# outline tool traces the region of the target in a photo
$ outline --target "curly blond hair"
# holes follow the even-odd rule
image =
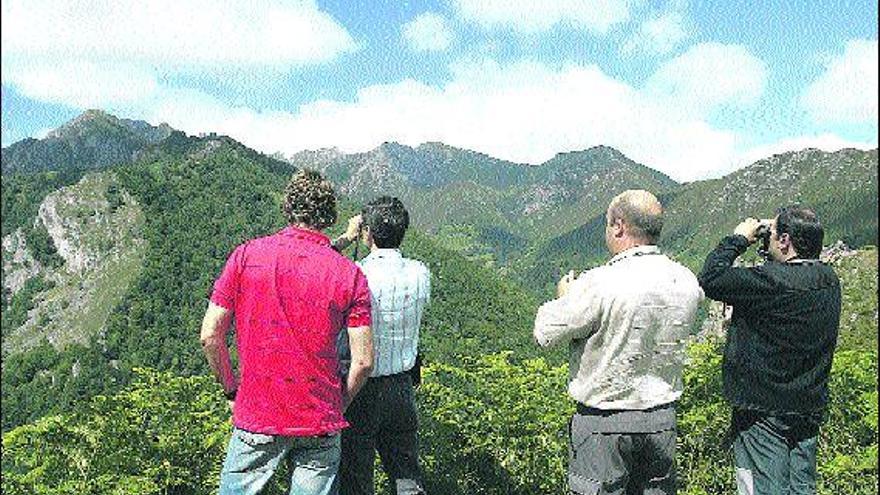
[[[333,185],[317,171],[308,169],[302,169],[294,173],[285,189],[285,195],[282,204],[282,210],[285,217],[290,224],[302,224],[319,230],[324,229],[334,224],[337,220],[336,199]]]

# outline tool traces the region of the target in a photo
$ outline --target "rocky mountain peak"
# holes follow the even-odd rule
[[[51,131],[47,134],[46,139],[63,139],[69,137],[80,135],[85,131],[94,125],[100,123],[105,123],[113,125],[118,125],[119,119],[99,109],[90,109],[59,127]]]
[[[167,124],[155,126],[143,121],[120,119],[102,110],[90,109],[47,134],[44,139],[27,139],[17,142],[2,150],[2,173],[25,173],[49,170],[59,170],[71,168],[88,169],[131,162],[145,148],[164,140],[175,131]]]

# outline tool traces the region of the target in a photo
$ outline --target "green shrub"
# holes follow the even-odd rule
[[[567,460],[567,423],[574,409],[573,404],[565,394],[567,371],[566,367],[551,367],[541,358],[512,363],[510,351],[471,360],[460,367],[439,364],[427,368],[425,382],[418,394],[424,424],[421,433],[425,469],[428,474],[428,491],[440,494],[505,494],[562,493],[564,489],[564,471]]]
[[[108,494],[211,493],[216,490],[221,460],[230,429],[227,405],[210,377],[175,377],[169,373],[140,370],[138,382],[115,396],[95,396],[83,410],[73,414],[50,416],[14,429],[3,435],[3,469],[2,492],[8,495],[25,494]]]

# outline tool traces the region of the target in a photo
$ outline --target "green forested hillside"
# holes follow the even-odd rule
[[[282,225],[278,199],[287,177],[272,171],[278,164],[242,146],[223,139],[191,139],[188,143],[174,142],[171,149],[155,149],[152,154],[153,159],[114,169],[121,187],[136,198],[143,211],[144,223],[142,235],[147,247],[139,273],[120,303],[110,311],[104,332],[91,338],[89,343],[70,345],[57,352],[47,343],[27,351],[6,356],[3,365],[3,429],[48,413],[67,410],[95,393],[117,390],[129,377],[134,366],[150,366],[186,374],[205,372],[206,368],[197,337],[208,291],[228,252],[238,243],[250,237],[271,232]]]
[[[841,239],[851,246],[877,245],[878,169],[878,149],[866,151],[847,149],[832,153],[809,149],[770,157],[720,179],[692,183],[682,188],[668,204],[662,242],[670,250],[678,253],[686,260],[701,260],[722,236],[733,230],[739,221],[748,216],[771,218],[778,207],[794,203],[800,203],[815,208],[825,228],[826,245]]]
[[[179,377],[170,372],[139,371],[135,382],[119,393],[95,397],[75,413],[51,415],[3,434],[3,494],[56,494],[107,493],[150,494],[170,493],[213,494],[231,427],[220,389],[209,376]],[[423,457],[429,491],[440,495],[505,494],[565,494],[566,425],[574,406],[565,394],[566,367],[543,358],[520,360],[503,353],[459,357],[459,363],[433,362],[425,368],[423,385],[417,394],[422,421]],[[819,494],[874,494],[877,480],[877,348],[862,349],[849,338],[876,327],[876,250],[869,250],[836,265],[845,290],[841,340],[832,371],[830,419],[821,431],[819,453]],[[735,494],[734,475],[729,453],[720,447],[731,413],[720,396],[720,342],[712,339],[691,345],[685,377],[685,393],[679,404],[678,464],[681,494]],[[284,493],[283,486],[275,486],[272,493]]]
[[[30,138],[20,141],[2,149],[2,157],[0,167],[5,181],[7,175],[19,173],[31,173],[45,171],[62,171],[71,168],[79,168],[90,169],[131,162],[143,148],[159,142],[169,135],[172,130],[166,123],[154,128],[145,122],[118,118],[99,110],[88,110],[77,118],[50,133],[46,138],[39,140]]]
[[[665,209],[665,222],[660,242],[663,250],[692,269],[698,270],[707,254],[723,236],[729,234],[741,220],[749,216],[772,219],[778,207],[798,203],[815,208],[825,228],[825,243],[830,244],[840,240],[853,247],[877,244],[878,170],[878,150],[866,151],[848,149],[833,153],[811,150],[787,153],[762,160],[723,178],[690,183],[657,195]],[[571,269],[582,270],[602,262],[608,257],[604,242],[604,209],[598,209],[589,221],[565,234],[540,242],[530,255],[515,261],[515,272],[539,293],[547,294],[560,275]]]
[[[613,148],[600,146],[581,151],[562,153],[539,165],[518,164],[492,158],[482,154],[437,143],[429,143],[413,148],[395,143],[386,143],[369,152],[347,155],[334,150],[297,153],[289,161],[298,166],[310,164],[327,174],[345,194],[357,201],[365,201],[379,194],[392,194],[400,197],[413,211],[417,227],[443,238],[450,226],[454,226],[458,239],[446,245],[490,265],[506,265],[511,257],[506,240],[521,239],[527,244],[565,233],[597,215],[614,195],[629,188],[644,188],[660,192],[673,190],[679,184],[663,174],[631,160]]]
[[[292,166],[255,152],[228,138],[215,136],[195,138],[173,130],[158,142],[139,149],[137,160],[92,172],[63,167],[56,171],[3,176],[4,288],[11,258],[5,245],[21,242],[42,268],[15,291],[3,290],[3,352],[29,329],[64,327],[83,338],[11,346],[2,363],[3,494],[82,493],[202,494],[214,492],[230,427],[225,403],[208,371],[197,336],[211,285],[232,248],[243,240],[277,231],[284,224],[278,203]],[[693,268],[739,215],[760,214],[794,198],[817,206],[832,238],[860,245],[876,241],[877,154],[850,150],[831,155],[811,151],[774,157],[722,180],[677,185],[607,147],[560,155],[550,163],[529,169],[438,144],[412,148],[389,144],[361,157],[366,163],[326,151],[311,158],[337,168],[344,189],[372,179],[372,171],[387,173],[388,184],[404,180],[415,226],[404,240],[403,254],[423,260],[431,269],[433,295],[421,330],[425,380],[418,394],[422,425],[423,458],[431,494],[564,494],[568,420],[574,406],[565,393],[567,348],[543,352],[532,343],[531,330],[535,312],[562,270],[586,268],[605,259],[603,210],[613,195],[629,186],[659,190],[668,210],[663,247]],[[836,261],[845,291],[839,351],[833,368],[833,411],[820,443],[821,494],[870,493],[877,479],[877,250],[868,249]],[[720,341],[711,339],[693,344],[680,411],[679,462],[683,494],[733,494],[729,456],[718,446],[730,413],[720,396]],[[143,244],[123,277],[108,271],[96,287],[126,289],[119,298],[43,316],[47,301],[62,303],[62,291],[87,290],[101,263],[87,260],[81,272],[72,273],[43,223],[34,221],[50,196],[55,199],[58,226],[102,225],[82,232],[90,245],[103,246],[123,237]],[[136,207],[135,223],[117,224],[103,212]],[[330,232],[337,234],[363,197],[344,199],[340,221]],[[90,325],[64,323],[74,312],[90,319]],[[499,177],[491,171],[508,166]]]
[[[289,168],[224,139],[192,139],[151,151],[149,160],[113,169],[121,188],[136,198],[143,212],[142,235],[147,247],[139,273],[120,303],[109,314],[105,331],[84,345],[70,345],[57,352],[48,343],[6,357],[3,378],[3,424],[4,430],[47,413],[64,411],[93,394],[114,391],[129,380],[132,368],[146,366],[188,375],[208,371],[196,338],[210,288],[226,257],[235,245],[249,238],[274,232],[283,225],[279,204]],[[434,301],[427,315],[424,342],[427,361],[458,362],[461,356],[476,355],[487,350],[508,349],[523,357],[533,356],[528,329],[535,301],[497,274],[441,247],[414,231],[407,238],[403,250],[428,263],[434,273]]]

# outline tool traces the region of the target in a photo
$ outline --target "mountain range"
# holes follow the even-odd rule
[[[877,244],[877,150],[801,151],[773,156],[719,179],[682,184],[605,146],[560,154],[540,165],[517,164],[435,142],[413,147],[388,142],[367,153],[347,154],[334,150],[303,151],[283,161],[257,152],[230,138],[213,134],[190,136],[164,125],[127,120],[91,110],[40,140],[28,139],[2,150],[3,311],[3,429],[76,404],[81,397],[116,389],[131,378],[134,367],[147,366],[188,374],[205,373],[205,364],[195,340],[207,290],[230,249],[244,240],[282,227],[279,204],[284,183],[296,167],[316,168],[332,179],[343,197],[341,219],[359,210],[359,205],[380,194],[400,195],[411,211],[414,227],[403,248],[431,265],[436,293],[429,339],[434,359],[454,362],[459,354],[476,355],[489,345],[517,351],[522,359],[533,355],[526,330],[509,333],[501,330],[523,325],[563,271],[586,268],[604,260],[604,212],[610,198],[628,188],[643,188],[658,193],[667,211],[661,247],[694,269],[716,241],[746,215],[768,216],[778,206],[799,200],[816,207],[825,222],[828,244],[839,238],[854,246]]]
[[[385,143],[367,153],[343,154],[336,150],[307,151],[296,154],[288,160],[293,166],[317,168],[337,184],[341,191],[353,200],[363,202],[382,194],[398,196],[413,210],[416,225],[430,232],[436,233],[458,227],[460,232],[468,232],[465,226],[475,227],[477,237],[496,241],[490,248],[497,248],[503,239],[527,239],[559,235],[577,226],[593,216],[618,192],[635,186],[661,192],[673,189],[679,185],[667,176],[631,160],[613,148],[600,146],[577,152],[561,153],[541,165],[518,164],[438,143],[426,143],[415,148],[395,143]]]

